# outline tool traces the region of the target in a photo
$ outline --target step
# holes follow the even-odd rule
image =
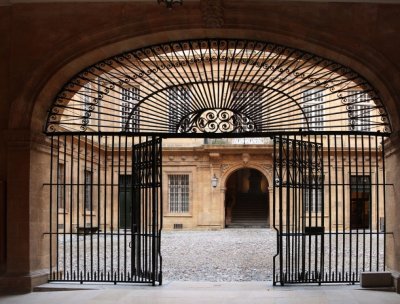
[[[237,227],[241,226],[246,227],[267,227],[269,226],[268,223],[230,223],[230,224],[226,226],[231,227]]]

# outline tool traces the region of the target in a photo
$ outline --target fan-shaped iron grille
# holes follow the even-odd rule
[[[245,40],[212,39],[173,42],[150,46],[121,54],[90,66],[68,82],[56,97],[50,109],[45,129],[46,133],[57,132],[103,132],[188,134],[233,133],[237,134],[308,131],[333,131],[390,132],[390,125],[386,112],[378,94],[370,84],[354,71],[335,62],[303,51],[267,42]]]

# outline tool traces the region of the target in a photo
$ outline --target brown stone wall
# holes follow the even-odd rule
[[[74,3],[18,4],[0,9],[5,16],[11,18],[13,40],[10,45],[11,51],[10,63],[13,67],[10,86],[11,99],[16,101],[15,108],[21,111],[19,116],[9,120],[14,127],[23,124],[29,124],[34,101],[39,99],[33,121],[39,130],[42,126],[46,111],[52,99],[64,82],[83,68],[103,58],[134,48],[162,41],[195,37],[240,37],[267,40],[300,48],[329,57],[353,68],[367,77],[381,92],[385,98],[390,109],[394,111],[396,107],[389,105],[399,98],[395,89],[400,82],[400,77],[396,72],[399,67],[396,50],[399,43],[396,34],[400,28],[397,17],[400,13],[400,5],[313,3],[279,3],[260,1],[252,1],[251,5],[241,1],[223,1],[223,19],[218,28],[210,28],[212,16],[204,15],[199,2],[191,1],[171,11],[151,2],[141,3],[136,1],[132,3],[94,3],[78,4]],[[25,90],[20,90],[22,83]]]
[[[266,40],[299,48],[328,57],[354,69],[366,77],[380,92],[388,108],[395,130],[399,130],[400,76],[400,40],[398,36],[400,29],[400,5],[380,4],[366,4],[278,2],[226,0],[222,2],[221,12],[204,14],[206,2],[190,1],[170,12],[155,2],[109,3],[66,3],[18,4],[0,7],[0,131],[0,180],[7,185],[7,240],[4,239],[4,225],[0,225],[0,273],[5,269],[17,279],[6,281],[11,289],[23,288],[28,289],[39,282],[32,279],[43,264],[34,259],[35,250],[44,250],[38,239],[41,233],[33,232],[35,223],[45,220],[37,212],[30,213],[35,204],[32,200],[40,195],[39,182],[30,183],[44,158],[32,152],[30,129],[38,132],[42,130],[47,110],[55,95],[66,81],[85,67],[109,56],[134,48],[164,41],[196,37],[233,37]],[[400,217],[398,204],[392,204],[391,220],[397,232],[393,235],[398,239]],[[390,265],[398,269],[400,262],[399,249],[398,245]],[[5,208],[0,198],[0,222],[5,223]],[[400,179],[392,175],[395,189],[400,186]],[[399,163],[396,156],[392,163],[393,168]],[[7,249],[7,258],[3,255]],[[204,210],[205,217],[209,210]]]
[[[0,131],[0,142],[5,143],[3,130],[7,129],[8,119],[8,111],[10,103],[8,96],[9,66],[8,60],[9,56],[10,23],[10,8],[0,9],[0,29],[1,35],[0,60],[0,64],[3,68],[0,71]],[[0,274],[4,272],[6,267],[6,198],[5,200],[6,190],[6,146],[2,143],[0,146],[0,219]]]
[[[387,149],[387,156],[386,167],[387,179],[390,184],[386,194],[387,198],[386,215],[386,231],[388,232],[387,239],[387,246],[386,250],[387,264],[390,269],[399,270],[400,268],[400,203],[399,205],[400,198],[399,191],[395,191],[399,186],[400,173],[399,169],[400,157],[400,141],[398,133],[393,133],[391,140],[388,140],[386,145]]]

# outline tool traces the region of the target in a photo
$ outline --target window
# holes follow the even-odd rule
[[[65,183],[65,175],[64,177],[65,172],[65,168],[64,164],[60,163],[59,163],[57,167],[57,198],[58,208],[63,209],[65,208]]]
[[[185,87],[175,87],[168,90],[168,104],[169,122],[168,120],[169,126],[169,132],[176,132],[182,117],[186,116],[188,113],[187,109],[190,108],[191,98],[189,89]]]
[[[369,101],[370,101],[368,94],[363,92],[356,91],[352,91],[348,93],[349,107],[350,127],[349,128],[350,130],[359,131],[370,131],[371,127],[371,123],[370,114],[372,107]]]
[[[350,219],[350,223],[351,229],[368,229],[370,226],[370,215],[371,193],[371,179],[369,175],[352,175],[350,178],[350,196],[351,202]]]
[[[303,194],[304,206],[304,210],[306,213],[309,212],[315,213],[316,212],[320,213],[322,211],[323,197],[323,176],[309,175],[311,176],[304,176],[304,183],[303,181],[304,188]]]
[[[308,90],[303,93],[303,99],[304,103],[303,103],[302,107],[307,120],[305,127],[311,130],[322,130],[324,125],[323,110],[323,93],[321,89],[317,90]]]
[[[131,87],[122,89],[121,98],[122,101],[121,108],[122,117],[121,122],[121,127],[123,131],[134,132],[138,132],[139,130],[140,116],[139,107],[135,107],[140,103],[140,87]],[[133,111],[134,107],[136,109]]]
[[[85,177],[84,192],[84,206],[85,210],[91,210],[92,208],[92,172],[87,170],[85,170],[84,173]]]
[[[174,213],[185,213],[189,212],[189,175],[185,174],[180,175],[168,175],[169,207],[169,212]]]

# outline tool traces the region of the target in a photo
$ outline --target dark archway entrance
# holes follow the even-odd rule
[[[226,183],[225,210],[226,227],[254,227],[270,227],[268,189],[268,182],[265,176],[259,171],[255,169],[249,169],[248,168],[238,170],[231,174]]]
[[[278,250],[274,258],[274,283],[358,282],[361,271],[377,271],[385,269],[384,251],[386,238],[384,221],[386,187],[384,141],[391,131],[386,111],[378,92],[356,72],[333,61],[296,49],[261,41],[226,39],[204,39],[164,43],[134,50],[102,61],[89,67],[68,82],[58,94],[49,110],[45,131],[51,138],[50,197],[50,280],[73,281],[96,281],[162,283],[160,242],[162,225],[161,182],[161,139],[166,138],[214,138],[241,137],[270,138],[269,151],[264,153],[262,166],[273,168],[272,226],[278,235]],[[191,212],[189,174],[180,174],[171,185],[170,198],[173,206],[170,210],[185,213]],[[249,186],[245,195],[259,193],[259,174],[254,172],[247,177]],[[220,154],[211,152],[206,158],[215,160],[204,167],[221,172]],[[116,237],[118,246],[109,251],[100,240],[100,235]],[[113,266],[115,253],[119,258],[117,269],[108,272],[109,258]],[[209,217],[212,210],[222,210],[212,206],[202,214]],[[81,233],[85,233],[83,248],[78,239]],[[369,177],[370,192],[363,177]],[[98,241],[95,248],[93,241],[97,237]],[[83,264],[83,271],[76,271]]]

